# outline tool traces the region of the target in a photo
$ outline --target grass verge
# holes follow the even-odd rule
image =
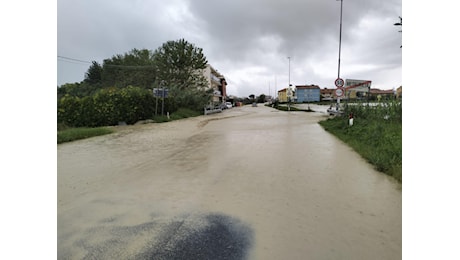
[[[80,128],[67,128],[69,127],[58,125],[57,142],[58,144],[92,137],[102,135],[109,134],[114,132],[114,130],[107,128],[102,127],[94,128],[78,127]],[[193,117],[201,115],[200,112],[194,111],[189,109],[181,108],[175,112],[171,114],[169,120],[167,116],[156,116],[153,118],[156,123],[160,123],[172,121],[190,117]]]
[[[377,170],[394,177],[398,181],[402,182],[402,123],[389,120],[379,119],[373,119],[355,118],[352,127],[348,123],[348,118],[342,117],[333,117],[318,123],[326,130],[333,134],[346,143],[370,163],[375,166]]]
[[[157,123],[167,122],[175,120],[183,119],[184,118],[193,117],[201,115],[201,113],[200,112],[189,109],[183,108],[179,108],[177,111],[171,114],[169,120],[167,116],[163,116],[159,115],[158,116],[154,116],[153,120]]]
[[[94,128],[86,128],[82,127],[80,128],[69,128],[62,130],[58,130],[57,135],[57,142],[58,144],[62,143],[69,142],[81,139],[108,134],[113,133],[114,131],[110,129],[102,127]]]

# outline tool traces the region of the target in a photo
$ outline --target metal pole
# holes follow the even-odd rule
[[[288,90],[287,92],[288,96],[287,94],[288,104],[288,111],[290,111],[290,100],[291,90],[290,85],[291,87],[290,80],[290,58],[292,57],[288,57],[289,62],[289,66],[288,81]]]
[[[341,47],[342,29],[342,16],[343,4],[343,0],[339,0],[341,1],[340,16],[340,22],[339,39],[339,49],[338,66],[338,74],[337,78],[340,78],[340,72],[341,54]],[[340,98],[341,97],[337,97],[337,108],[336,106],[337,111],[339,110]],[[345,91],[345,97],[346,95],[346,89]]]
[[[289,71],[288,80],[289,82],[288,81],[289,85],[289,89],[290,87],[290,57],[288,57],[289,65]]]
[[[158,107],[158,95],[156,95],[156,102],[155,113],[155,117],[157,115]]]
[[[164,86],[162,86],[162,117],[164,114]]]
[[[162,100],[162,109],[161,114],[163,117],[164,113],[164,81],[162,81],[164,80],[160,81],[161,94]]]
[[[340,70],[341,54],[341,46],[342,30],[342,14],[343,4],[343,0],[339,0],[341,1],[340,18],[340,25],[339,42],[339,49],[338,66],[338,74],[337,78],[340,78]]]

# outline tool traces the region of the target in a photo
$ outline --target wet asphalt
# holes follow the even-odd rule
[[[317,121],[327,118],[325,113],[281,112],[265,107],[242,107],[216,114],[167,123],[123,127],[115,134],[87,139],[58,146],[58,184],[57,259],[315,259],[401,259],[401,185],[375,170],[348,147],[318,126]]]

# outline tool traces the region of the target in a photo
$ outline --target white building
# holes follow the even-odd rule
[[[213,100],[211,100],[215,103],[220,103],[225,102],[227,98],[226,89],[227,84],[224,76],[221,74],[209,64],[207,64],[205,69],[203,69],[203,74],[206,79],[208,82],[208,87],[213,89],[214,91]]]

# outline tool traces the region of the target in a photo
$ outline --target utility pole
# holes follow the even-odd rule
[[[270,81],[268,82],[269,88],[269,96],[271,99],[271,92],[270,85]]]
[[[286,91],[288,104],[288,111],[290,111],[290,106],[291,96],[291,92],[290,75],[290,58],[292,57],[287,57],[289,61],[289,65],[288,82],[288,90]]]
[[[275,74],[275,92],[276,98],[278,98],[277,85],[277,78]]]
[[[340,14],[340,21],[339,40],[339,48],[338,67],[338,74],[336,82],[337,89],[338,87],[338,90],[340,85],[344,86],[343,85],[343,81],[340,77],[340,73],[341,57],[341,48],[342,30],[342,23],[343,5],[343,0],[338,0],[341,1]],[[340,105],[340,98],[341,97],[337,96],[337,100],[336,109],[338,112]],[[342,84],[337,85],[337,81],[338,79],[341,83]],[[346,96],[346,89],[345,91],[344,90]]]
[[[342,14],[343,4],[343,0],[339,0],[341,1],[340,18],[340,24],[339,41],[339,49],[338,66],[338,74],[337,78],[340,78],[340,71],[341,55],[341,46],[342,30]]]

